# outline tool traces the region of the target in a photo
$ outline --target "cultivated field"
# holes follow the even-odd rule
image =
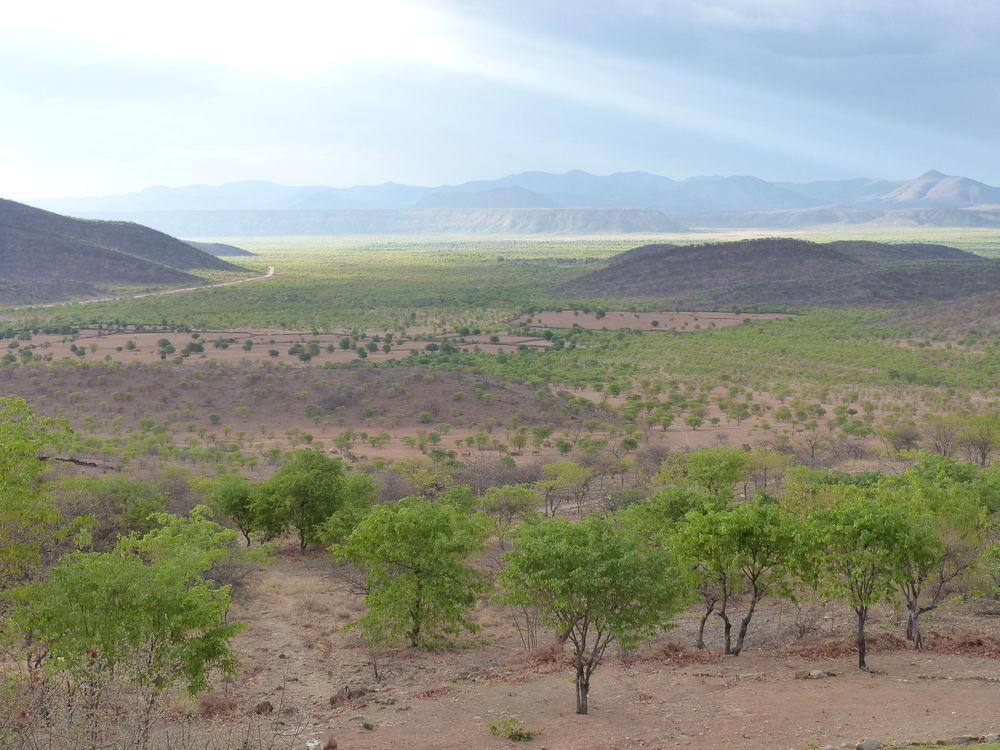
[[[778,319],[788,316],[774,313],[750,313],[679,311],[638,312],[604,311],[581,313],[575,309],[527,314],[516,318],[513,322],[525,325],[546,328],[571,328],[575,326],[592,330],[614,330],[627,329],[647,331],[667,330],[676,331],[693,331],[733,326],[754,321]]]

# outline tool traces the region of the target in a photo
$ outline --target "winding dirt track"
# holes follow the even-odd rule
[[[51,308],[74,304],[86,304],[133,299],[139,299],[156,296],[181,293],[228,286],[273,278],[275,271],[275,266],[269,266],[265,275],[248,278],[184,288],[174,288],[151,292],[140,293],[131,295],[102,297],[89,299],[65,301],[35,305],[23,305],[9,309]]]

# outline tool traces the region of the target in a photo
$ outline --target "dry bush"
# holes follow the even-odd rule
[[[303,746],[302,729],[280,720],[282,708],[263,715],[253,711],[239,717],[237,704],[231,696],[207,692],[194,701],[181,693],[173,694],[152,714],[148,739],[143,739],[141,695],[121,684],[113,683],[102,687],[100,704],[86,706],[84,691],[68,692],[63,685],[24,675],[8,676],[0,685],[0,746],[5,750],[134,750],[144,747],[160,750],[289,750]]]

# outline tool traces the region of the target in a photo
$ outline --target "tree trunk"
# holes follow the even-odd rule
[[[715,603],[713,602],[711,606],[707,608],[704,614],[700,619],[696,647],[699,649],[705,649],[704,637],[704,633],[707,621],[714,610]]]
[[[411,626],[408,636],[411,646],[415,648],[419,646],[419,642],[421,630],[422,608],[422,579],[418,576],[416,581],[414,602],[410,612]]]
[[[755,594],[752,599],[746,615],[742,618],[738,634],[736,645],[731,654],[737,656],[741,653],[748,628],[753,616],[758,598]]]
[[[732,654],[731,636],[732,624],[725,610],[725,604],[720,611],[716,613],[724,623],[724,639],[725,647],[724,652],[727,656]]]
[[[924,650],[924,645],[922,633],[922,628],[920,620],[921,609],[918,607],[909,607],[907,627],[907,638],[912,642],[915,650]]]
[[[588,714],[589,678],[586,673],[586,669],[582,663],[578,663],[576,671],[576,714]]]
[[[865,627],[868,611],[868,607],[860,607],[855,609],[857,616],[857,634],[858,662],[859,670],[868,671],[868,667],[866,663],[866,651],[867,649],[865,631]]]

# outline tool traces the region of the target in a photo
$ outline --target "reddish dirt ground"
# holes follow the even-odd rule
[[[603,330],[617,330],[626,328],[648,331],[688,331],[735,326],[747,321],[768,320],[789,317],[783,314],[771,313],[682,312],[667,311],[651,312],[608,311],[600,319],[597,314],[570,310],[554,312],[539,312],[515,318],[513,322],[551,328],[569,328],[575,325],[588,329]]]
[[[112,361],[143,363],[160,362],[158,340],[166,338],[177,351],[167,359],[175,358],[185,345],[193,341],[201,341],[205,351],[189,355],[184,361],[193,363],[211,360],[228,363],[277,361],[294,365],[307,364],[287,351],[296,343],[307,344],[314,341],[320,344],[320,354],[311,358],[313,364],[352,362],[359,357],[354,351],[341,349],[339,345],[345,333],[314,335],[308,332],[260,330],[216,331],[197,332],[197,338],[190,333],[154,332],[101,334],[94,330],[84,330],[77,338],[69,339],[61,335],[49,334],[34,335],[27,344],[36,346],[36,355],[41,356],[51,353],[57,358],[76,356],[68,349],[72,343],[85,349],[84,359],[102,360],[108,355]],[[480,350],[489,353],[514,350],[523,345],[535,348],[546,348],[551,344],[542,337],[499,335],[496,344],[486,335],[463,337],[446,337],[455,346],[464,351]],[[368,358],[374,361],[407,358],[412,349],[422,353],[429,342],[442,342],[445,337],[428,338],[424,333],[420,339],[394,338],[389,354],[381,351],[382,341],[378,342],[379,350],[368,353]],[[224,339],[235,340],[225,348],[216,347],[215,342]],[[250,340],[254,346],[248,351],[243,349],[244,342]],[[125,348],[130,340],[137,348],[130,350]],[[364,346],[375,334],[357,343]],[[280,352],[276,358],[270,355],[271,349]],[[330,344],[335,348],[331,353],[326,350]],[[407,335],[422,335],[414,330]]]
[[[488,736],[488,723],[512,715],[539,734],[528,747],[597,750],[643,748],[785,748],[795,750],[876,737],[889,744],[1000,730],[1000,662],[995,658],[876,649],[870,656],[874,674],[859,673],[852,655],[807,658],[790,652],[833,635],[849,643],[850,620],[846,607],[831,605],[807,639],[795,642],[792,605],[772,603],[762,609],[752,625],[750,646],[739,658],[720,656],[716,622],[711,624],[707,652],[690,650],[697,614],[693,611],[680,618],[678,629],[643,647],[629,667],[611,652],[593,679],[590,716],[576,716],[568,651],[553,660],[526,655],[503,610],[488,606],[477,611],[481,643],[434,653],[399,650],[383,659],[388,673],[379,686],[373,681],[364,650],[340,626],[361,610],[360,600],[332,575],[330,565],[322,554],[301,556],[289,549],[255,582],[235,614],[250,625],[238,639],[245,670],[231,690],[238,703],[229,723],[264,699],[272,702],[281,717],[281,731],[297,736],[296,747],[329,731],[343,748],[506,748],[512,743]],[[986,626],[991,623],[942,613],[929,629]],[[373,691],[344,705],[331,707],[329,698],[348,685]],[[826,679],[795,680],[795,671],[816,669],[837,673]],[[552,635],[539,633],[539,642],[548,643]]]

